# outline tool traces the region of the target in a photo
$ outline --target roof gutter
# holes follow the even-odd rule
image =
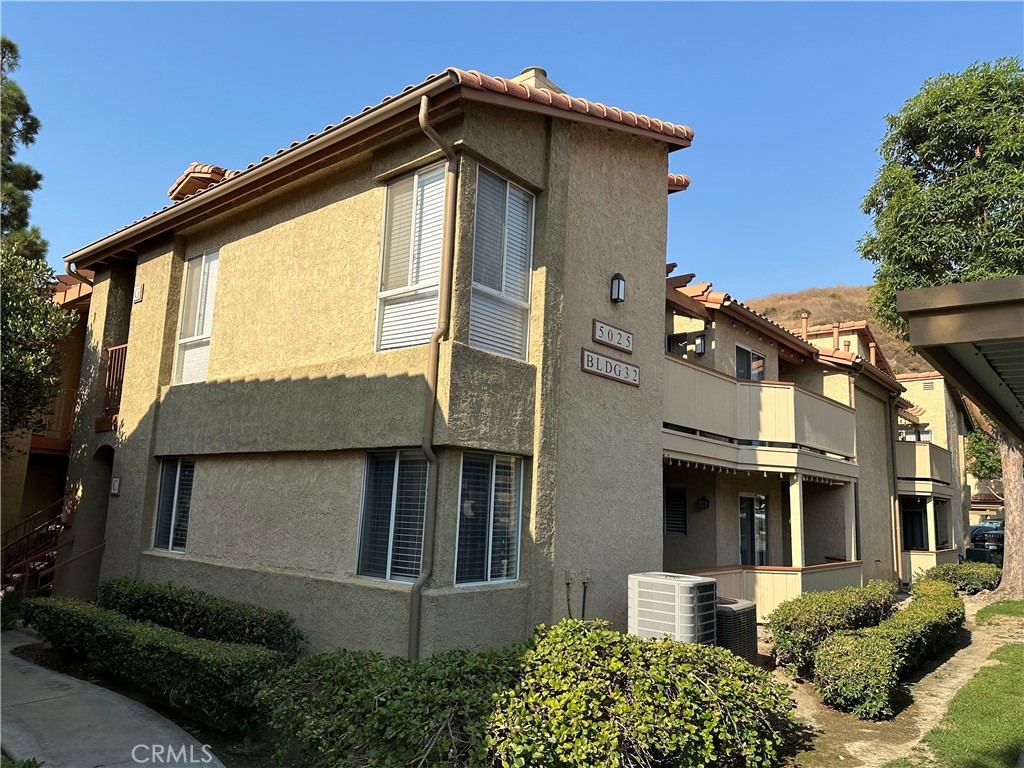
[[[77,280],[93,288],[94,283],[77,272],[77,264],[65,262],[66,273]]]
[[[424,518],[422,559],[420,573],[412,586],[410,597],[408,642],[408,658],[417,659],[420,654],[420,624],[423,587],[431,576],[433,567],[438,489],[438,460],[433,448],[435,413],[437,399],[440,341],[448,332],[451,301],[455,237],[456,198],[458,186],[458,158],[452,148],[445,143],[429,122],[429,95],[420,96],[419,126],[426,135],[446,156],[445,200],[443,225],[442,255],[439,294],[438,326],[430,338],[428,347],[427,392],[424,407],[421,448],[428,462],[427,488]]]
[[[245,170],[189,199],[177,203],[117,232],[111,234],[64,257],[65,265],[85,267],[122,248],[129,247],[155,235],[203,209],[224,201],[239,193],[263,186],[284,168],[372,127],[405,110],[416,107],[422,96],[436,96],[458,85],[452,74],[447,70],[398,96],[368,109],[350,120],[344,121],[319,136],[282,151],[272,158]]]

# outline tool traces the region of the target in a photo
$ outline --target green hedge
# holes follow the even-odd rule
[[[265,609],[255,605],[223,599],[202,591],[170,585],[158,585],[127,578],[103,581],[99,587],[97,604],[101,607],[116,611],[134,620],[151,622],[193,637],[223,642],[263,646],[281,652],[292,662],[299,656],[305,644],[305,638],[301,630],[294,626],[294,619],[285,612]]]
[[[141,686],[169,697],[172,702],[188,705],[206,714],[213,723],[223,728],[246,728],[253,724],[258,714],[255,698],[262,685],[286,663],[280,652],[256,646],[224,643],[194,638],[154,624],[133,621],[118,613],[70,598],[39,598],[24,601],[24,619],[54,646],[93,655],[114,673],[126,677]]]
[[[826,640],[818,650],[815,660],[814,687],[825,702],[839,709],[850,710],[863,719],[878,719],[892,716],[894,695],[900,690],[901,676],[941,649],[956,644],[965,619],[964,604],[956,595],[952,586],[943,582],[921,580],[911,587],[912,600],[907,607],[876,627],[839,633]]]
[[[478,654],[455,650],[418,662],[370,653],[343,651],[309,657],[279,675],[260,695],[278,735],[279,755],[300,751],[308,768],[344,768],[355,765],[393,766],[537,766],[620,765],[687,766],[691,765],[754,766],[773,764],[793,734],[792,704],[786,687],[773,681],[769,675],[721,648],[646,640],[613,631],[601,622],[567,621],[549,629],[541,628],[534,640],[524,646]]]
[[[487,764],[486,725],[493,694],[512,685],[517,678],[524,646],[477,654],[459,650],[439,654],[423,661],[345,650],[307,657],[278,675],[259,697],[278,736],[278,758],[299,751],[307,768],[346,768],[351,765],[404,766],[459,766]]]
[[[852,587],[832,591],[806,592],[795,598],[782,603],[769,615],[767,626],[773,637],[773,652],[776,663],[785,667],[792,676],[809,678],[813,671],[815,651],[823,641],[838,631],[856,629],[876,625],[891,616],[894,609],[897,586],[894,582],[876,580],[863,587]]]
[[[958,591],[974,594],[983,590],[993,590],[998,586],[1001,576],[1001,569],[994,564],[977,562],[963,562],[965,563],[938,565],[924,571],[918,578],[924,580],[936,580],[946,582],[953,585]]]
[[[612,631],[602,622],[567,621],[548,629],[541,629],[535,644],[525,655],[518,685],[499,695],[488,730],[492,753],[499,764],[511,766],[751,766],[776,765],[795,731],[789,690],[766,673],[722,648],[663,640],[648,640]]]

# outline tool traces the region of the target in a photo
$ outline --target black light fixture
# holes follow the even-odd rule
[[[700,355],[705,354],[705,334],[698,334],[695,338],[694,342],[695,350],[695,354]]]
[[[707,510],[710,505],[709,499],[705,496],[701,496],[697,501],[697,510]]]
[[[622,303],[625,299],[625,281],[624,276],[620,273],[615,273],[612,277],[611,281],[610,300],[614,303]]]

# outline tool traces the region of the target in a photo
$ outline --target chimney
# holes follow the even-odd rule
[[[836,322],[832,324],[833,338],[833,347],[835,350],[839,350],[839,337],[840,323]]]
[[[537,67],[526,67],[520,75],[512,79],[512,82],[525,85],[532,88],[546,90],[563,95],[564,91],[547,78],[547,73],[543,68]]]
[[[168,197],[177,202],[210,186],[234,175],[237,173],[218,166],[193,162],[181,175],[168,190]]]
[[[809,313],[803,312],[801,315],[801,337],[804,341],[808,341],[809,331]]]
[[[851,342],[848,340],[843,342],[843,347],[845,352],[849,353],[851,345]]]
[[[871,365],[875,366],[877,365],[876,360],[877,355],[876,350],[877,346],[875,342],[869,342],[869,360]]]

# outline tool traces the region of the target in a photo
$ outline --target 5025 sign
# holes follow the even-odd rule
[[[582,348],[581,353],[581,369],[585,372],[637,387],[639,386],[639,367],[606,357],[598,353]]]
[[[633,352],[633,334],[623,330],[614,327],[594,319],[593,324],[592,340],[596,343],[622,350],[630,354]]]

